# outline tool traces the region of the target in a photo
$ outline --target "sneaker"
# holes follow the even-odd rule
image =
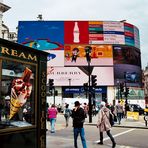
[[[116,143],[113,143],[112,148],[115,148],[116,147]]]
[[[97,144],[103,145],[103,142],[98,142]]]
[[[55,133],[55,131],[51,131],[51,133]]]

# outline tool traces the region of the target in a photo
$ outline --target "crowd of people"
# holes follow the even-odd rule
[[[100,142],[97,143],[103,145],[103,132],[105,131],[109,137],[112,143],[112,148],[114,148],[116,145],[115,139],[113,137],[111,133],[111,128],[112,126],[110,122],[110,114],[116,123],[121,124],[122,118],[126,117],[126,107],[122,105],[120,101],[115,105],[113,105],[106,103],[102,101],[100,104],[98,109],[94,108],[95,112],[95,113],[91,115],[97,115],[98,113],[98,121],[96,124],[97,128],[99,129],[100,137]],[[78,135],[80,135],[82,143],[83,148],[87,148],[87,144],[85,136],[85,131],[83,126],[85,121],[85,119],[89,114],[89,105],[86,103],[82,104],[81,105],[79,101],[77,101],[74,103],[74,107],[71,111],[71,109],[69,109],[69,104],[65,104],[65,109],[64,107],[63,113],[65,120],[65,126],[68,127],[69,125],[69,118],[72,118],[73,124],[73,129],[74,143],[74,147],[77,148],[77,141]],[[48,106],[47,113],[48,121],[50,121],[51,128],[50,132],[53,133],[55,132],[55,125],[58,112],[59,112],[58,107],[57,108],[54,104],[49,107]],[[92,108],[92,114],[93,112],[93,106]]]

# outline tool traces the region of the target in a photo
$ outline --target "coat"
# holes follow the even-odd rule
[[[56,108],[54,107],[52,107],[48,109],[48,117],[49,119],[56,118],[58,112]]]
[[[109,120],[109,114],[112,112],[106,107],[102,107],[99,112],[98,114],[98,118],[97,127],[99,128],[100,132],[107,131],[111,129],[111,126]]]
[[[73,123],[73,127],[76,128],[83,128],[83,126],[85,119],[86,116],[85,115],[84,109],[80,107],[75,110],[74,108],[72,112]]]

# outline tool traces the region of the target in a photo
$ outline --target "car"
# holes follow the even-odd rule
[[[139,112],[139,115],[143,115],[144,114],[144,110],[140,105],[136,104],[129,104],[129,107],[130,111],[137,112]]]

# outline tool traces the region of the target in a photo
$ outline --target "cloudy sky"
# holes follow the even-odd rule
[[[10,31],[14,31],[18,24],[18,21],[33,20],[37,20],[37,18],[38,14],[42,14],[44,20],[94,20],[111,21],[115,21],[126,20],[127,22],[132,24],[138,27],[140,32],[141,50],[142,66],[143,70],[148,64],[148,38],[147,40],[148,32],[148,19],[147,21],[148,15],[148,0],[24,0],[1,0],[5,4],[11,7],[12,8],[8,11],[4,13],[3,18],[4,23],[10,28]]]

